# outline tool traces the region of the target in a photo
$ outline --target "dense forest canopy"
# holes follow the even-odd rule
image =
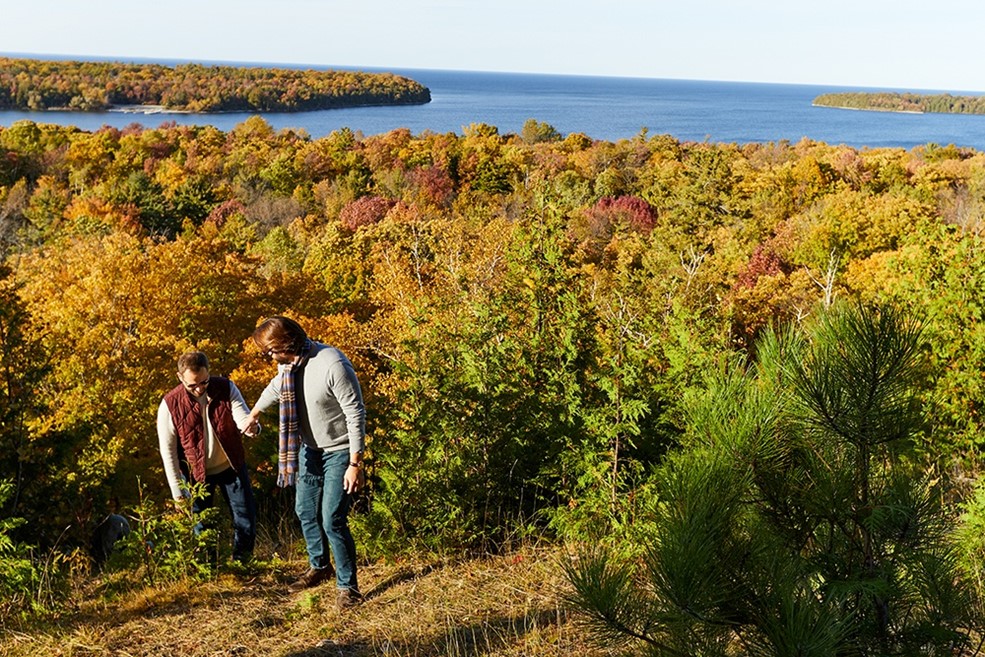
[[[0,129],[0,237],[4,266],[0,280],[0,473],[14,488],[1,513],[29,521],[16,531],[17,538],[42,547],[79,540],[107,510],[131,506],[141,485],[151,497],[167,498],[155,432],[155,408],[174,381],[175,356],[193,346],[209,353],[215,374],[231,375],[252,404],[273,371],[248,339],[258,320],[275,313],[294,316],[317,338],[343,348],[358,369],[368,406],[370,503],[356,519],[368,551],[495,545],[529,531],[616,539],[640,528],[654,466],[685,441],[683,402],[701,389],[706,374],[755,357],[759,338],[770,326],[797,325],[838,301],[899,305],[927,320],[920,344],[935,375],[920,392],[933,407],[934,423],[905,441],[905,466],[941,478],[950,500],[965,497],[978,473],[985,397],[985,153],[949,146],[861,149],[808,141],[740,145],[684,142],[643,132],[631,139],[607,143],[530,120],[519,134],[501,134],[495,126],[474,123],[458,135],[396,131],[367,137],[344,128],[318,139],[252,118],[226,132],[203,126],[84,130],[25,121]],[[275,430],[248,444],[261,507],[274,503]]]
[[[840,108],[881,111],[927,113],[985,114],[985,96],[955,96],[948,94],[931,95],[912,93],[880,92],[844,92],[818,95],[813,101],[813,105]]]
[[[430,91],[418,82],[395,74],[329,70],[325,71],[254,67],[212,66],[191,63],[173,66],[111,62],[61,61],[0,58],[0,109],[35,110],[50,109],[92,111],[132,105],[162,106],[170,110],[196,112],[243,111],[272,111],[287,112],[373,105],[420,104],[430,102]]]

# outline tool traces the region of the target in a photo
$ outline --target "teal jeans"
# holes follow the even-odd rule
[[[329,553],[334,560],[338,588],[358,590],[355,545],[348,524],[348,515],[353,497],[344,490],[344,476],[350,460],[348,449],[326,453],[319,449],[303,446],[299,458],[299,474],[296,485],[295,511],[300,521],[311,568],[321,569],[330,566]]]

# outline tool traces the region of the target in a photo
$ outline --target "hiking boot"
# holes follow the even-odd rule
[[[232,557],[232,561],[242,565],[248,565],[252,561],[253,557],[252,552],[237,553],[239,554],[234,553]]]
[[[330,566],[319,569],[310,568],[299,578],[289,585],[289,591],[295,592],[316,586],[335,576],[334,569]]]
[[[337,600],[337,607],[341,610],[348,609],[360,604],[364,601],[364,597],[358,590],[350,588],[339,589]]]

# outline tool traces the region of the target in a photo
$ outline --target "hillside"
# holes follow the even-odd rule
[[[287,584],[304,563],[236,575],[228,574],[202,585],[183,584],[125,592],[106,603],[106,582],[94,583],[78,597],[88,598],[42,628],[3,627],[0,654],[11,656],[64,655],[191,656],[219,655],[258,656],[344,655],[353,657],[375,655],[519,655],[552,657],[579,653],[584,657],[606,654],[589,646],[586,633],[562,607],[558,594],[563,586],[557,561],[563,555],[557,550],[527,549],[510,555],[435,564],[416,563],[374,564],[359,571],[368,600],[362,606],[344,613],[336,611],[331,583],[303,593],[287,593]]]
[[[25,59],[0,58],[0,110],[64,110],[97,111],[134,106],[157,106],[173,111],[202,112],[254,111],[291,112],[373,105],[423,104],[430,101],[430,91],[418,82],[394,74],[328,70],[303,70],[280,68],[213,66],[190,63],[172,67],[156,64],[139,64],[112,62],[48,61]]]
[[[883,555],[878,574],[903,605],[874,601],[853,637],[875,637],[891,622],[906,642],[929,615],[952,627],[977,606],[903,587],[959,580],[942,570],[915,577],[916,565],[948,567],[911,528],[943,527],[923,522],[931,503],[949,505],[936,517],[957,518],[980,476],[985,347],[985,153],[950,146],[862,149],[812,142],[737,145],[681,142],[663,134],[609,143],[531,122],[519,135],[474,123],[460,135],[398,131],[366,137],[345,129],[318,140],[252,116],[227,134],[207,125],[92,131],[22,121],[0,131],[0,321],[8,361],[0,396],[9,412],[0,426],[0,556],[18,577],[0,577],[0,602],[37,601],[47,629],[7,633],[18,654],[138,654],[129,636],[153,648],[179,643],[181,654],[305,654],[327,638],[343,642],[343,654],[436,654],[569,654],[587,650],[558,609],[553,562],[519,576],[524,560],[468,562],[444,568],[367,565],[363,583],[371,599],[350,621],[333,615],[330,598],[291,597],[282,589],[301,564],[211,583],[200,595],[181,588],[142,592],[135,587],[147,562],[174,554],[155,527],[172,518],[156,435],[156,409],[174,382],[175,357],[192,344],[208,353],[215,373],[233,379],[248,401],[257,400],[277,370],[249,338],[262,318],[283,313],[299,319],[311,336],[344,351],[358,373],[367,411],[367,485],[354,516],[360,550],[396,560],[417,545],[437,555],[461,554],[535,535],[570,541],[598,535],[634,555],[655,543],[654,511],[706,500],[722,522],[720,536],[763,541],[743,548],[756,555],[797,538],[790,563],[807,564],[803,545],[813,546],[812,574],[779,590],[769,563],[738,559],[741,576],[700,580],[766,610],[773,591],[811,591],[852,574],[839,591],[875,588],[856,576]],[[896,406],[873,410],[887,434],[869,432],[871,401],[843,402],[850,426],[866,428],[864,454],[859,436],[829,440],[789,397],[786,378],[747,375],[744,368],[764,354],[791,355],[791,362],[767,361],[765,372],[831,371],[825,354],[868,353],[834,346],[810,360],[792,357],[814,343],[808,333],[791,348],[777,342],[773,326],[805,331],[844,307],[900,309],[916,324],[905,352],[920,357],[906,395],[887,395]],[[142,520],[129,584],[74,594],[77,550],[110,511]],[[276,486],[278,431],[247,441],[251,478],[264,518],[295,519],[291,495]],[[681,560],[716,568],[746,554],[728,542],[715,551],[681,550]],[[731,619],[773,617],[743,612],[709,631],[709,639],[743,642]],[[668,491],[727,491],[737,510],[704,493],[667,507]],[[783,541],[762,532],[776,517],[800,523]],[[981,530],[959,541],[980,574]],[[874,388],[856,377],[823,389],[860,395]],[[745,500],[806,505],[809,514],[754,507]],[[879,508],[880,536],[864,541],[869,509]],[[977,644],[981,613],[954,635]],[[824,607],[828,628],[840,628],[845,604]],[[913,432],[899,433],[899,419],[925,409]],[[690,488],[665,472],[708,474]],[[874,503],[875,494],[902,492],[906,500]],[[822,344],[855,346],[860,339],[835,337]],[[712,445],[735,451],[698,460]],[[979,579],[956,592],[979,596]],[[767,492],[739,488],[763,482],[776,486]],[[831,574],[825,569],[840,563],[861,564]],[[762,479],[739,469],[765,466]],[[765,400],[748,413],[740,400]],[[814,478],[821,463],[839,470]],[[196,619],[219,624],[187,630]],[[984,500],[968,516],[981,520]],[[875,344],[874,355],[898,352]]]

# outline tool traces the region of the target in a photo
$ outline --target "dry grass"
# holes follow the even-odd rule
[[[287,593],[286,584],[306,566],[300,561],[291,572],[266,568],[253,575],[226,575],[205,584],[182,584],[121,594],[112,602],[103,594],[92,596],[73,613],[32,629],[6,630],[0,641],[0,654],[13,656],[59,655],[68,656],[112,655],[122,657],[155,656],[386,656],[390,657],[459,656],[591,657],[612,654],[592,646],[585,631],[563,607],[559,595],[565,582],[558,566],[559,550],[549,548],[527,548],[508,555],[440,564],[406,563],[363,566],[359,579],[367,599],[363,605],[344,612],[335,609],[334,586],[330,583],[302,593]]]

